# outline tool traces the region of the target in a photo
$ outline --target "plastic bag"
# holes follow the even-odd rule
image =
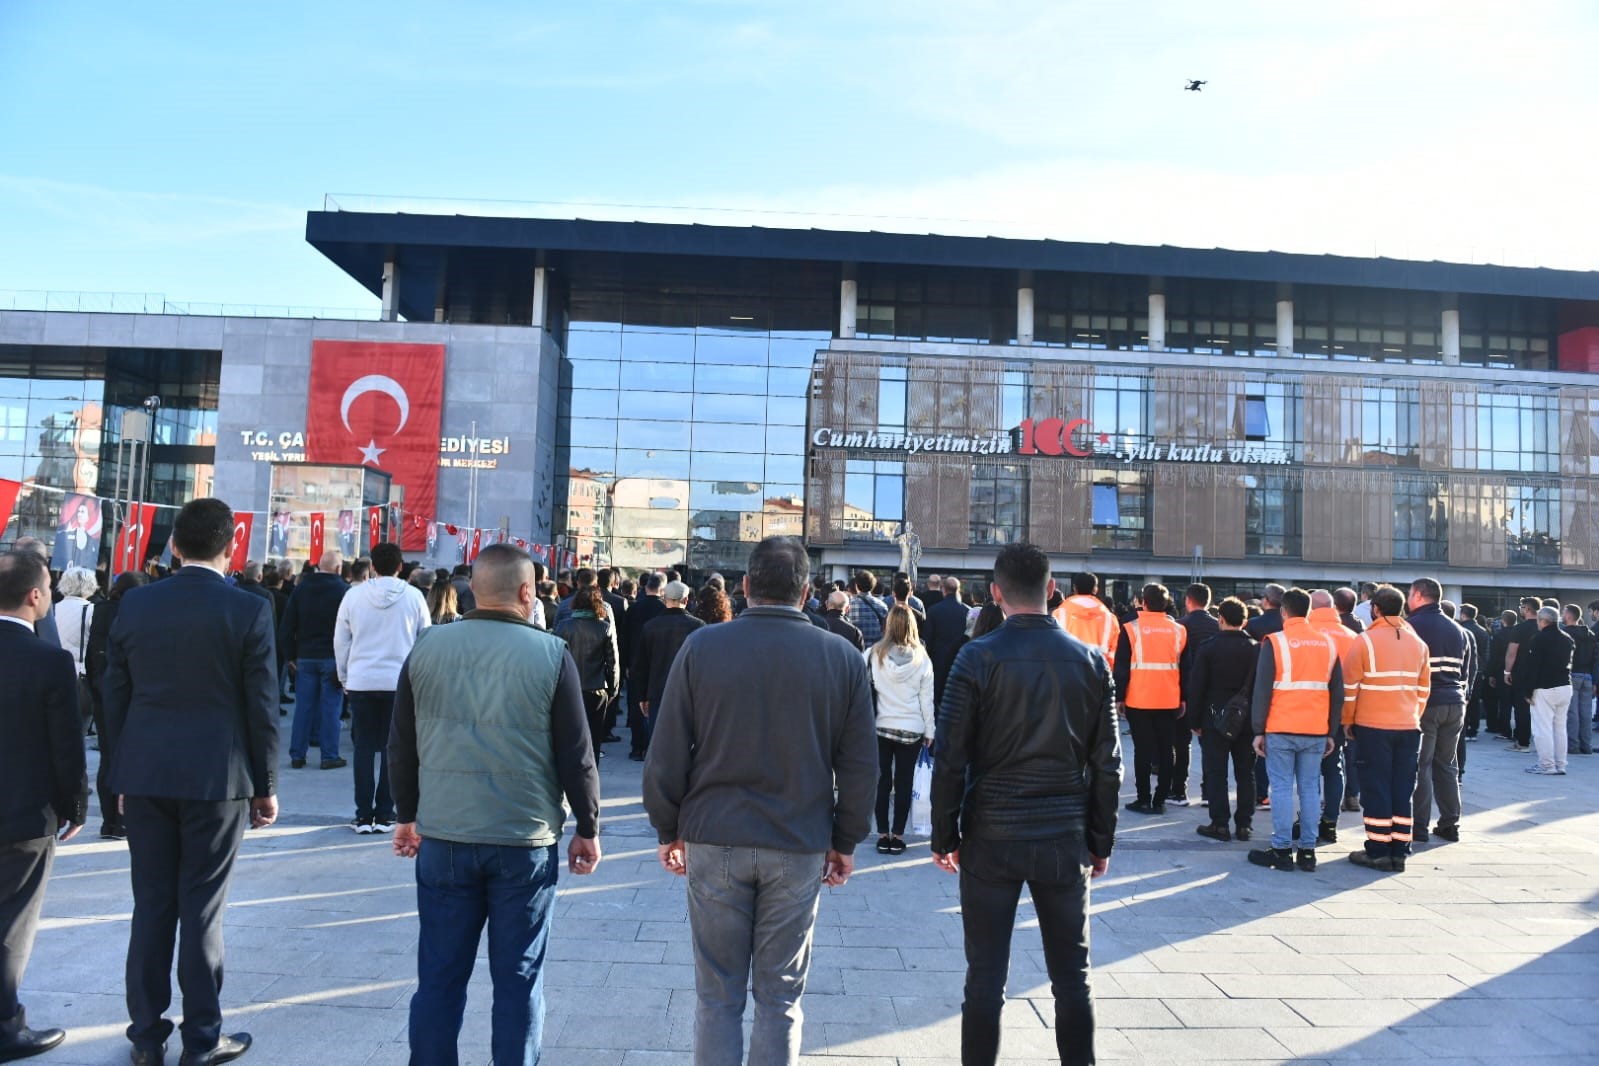
[[[932,830],[931,794],[933,762],[931,751],[925,747],[919,755],[913,778],[910,814],[910,830],[913,834],[930,837]]]

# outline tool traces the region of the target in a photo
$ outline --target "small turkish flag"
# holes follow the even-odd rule
[[[517,538],[515,542],[517,547],[520,549],[526,550],[528,546],[526,541],[521,538]]]
[[[474,562],[480,551],[481,545],[481,538],[482,530],[473,528],[469,555],[467,561],[469,564]]]
[[[457,526],[453,524],[446,524],[445,529],[448,535],[455,536],[458,534],[459,530]]]
[[[142,564],[148,547],[156,508],[154,504],[137,504],[131,510],[117,540],[113,562],[113,571],[118,574],[138,570]]]
[[[320,512],[310,514],[310,538],[309,561],[313,566],[319,565],[324,549],[325,514]]]
[[[379,506],[374,506],[369,509],[368,520],[369,551],[377,546],[381,541],[382,514],[383,508]]]
[[[234,529],[230,559],[230,571],[241,571],[248,560],[253,522],[253,514],[249,512],[234,512]]]

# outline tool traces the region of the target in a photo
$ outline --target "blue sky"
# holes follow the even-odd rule
[[[1242,2],[816,2],[260,4],[0,1],[0,290],[154,292],[178,301],[367,308],[375,301],[303,242],[304,213],[330,194],[525,202],[518,213],[810,225],[1292,250],[1599,268],[1599,214],[1593,207],[1599,86],[1588,70],[1599,47],[1599,11],[1586,2],[1293,4]],[[1180,91],[1189,76],[1210,81],[1203,94]]]

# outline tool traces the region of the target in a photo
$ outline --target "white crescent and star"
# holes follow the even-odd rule
[[[400,417],[395,433],[402,431],[408,422],[410,407],[408,395],[402,386],[390,376],[373,374],[361,377],[352,382],[344,392],[341,402],[341,420],[346,430],[352,431],[348,418],[350,410],[355,400],[367,393],[374,392],[389,396],[398,405]],[[377,465],[379,458],[387,449],[378,447],[374,439],[370,439],[367,446],[357,448],[362,457],[363,464]]]

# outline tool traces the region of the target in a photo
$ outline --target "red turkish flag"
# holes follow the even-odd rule
[[[324,549],[325,523],[325,514],[320,512],[310,514],[310,538],[309,561],[313,566],[319,565]]]
[[[0,478],[0,535],[2,535],[11,518],[14,507],[22,486],[20,482]]]
[[[311,462],[364,465],[389,472],[404,490],[405,508],[420,514],[432,514],[436,500],[445,346],[426,344],[313,340],[305,457]],[[408,528],[395,531],[405,549],[425,548],[425,530]]]
[[[116,574],[138,570],[143,564],[150,539],[156,508],[155,504],[137,504],[132,509],[117,539],[112,564],[112,572]]]
[[[382,538],[382,513],[383,509],[380,505],[369,508],[368,517],[368,535],[369,543],[368,550],[375,548]]]
[[[469,554],[466,561],[469,564],[474,562],[480,551],[482,530],[473,528],[472,533]]]
[[[242,570],[248,560],[253,522],[253,514],[249,512],[234,512],[234,531],[231,549],[230,570],[235,571]]]

